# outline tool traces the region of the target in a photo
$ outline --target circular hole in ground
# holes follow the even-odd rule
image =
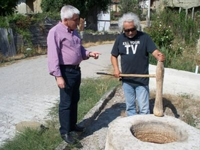
[[[144,142],[148,142],[160,144],[164,144],[174,142],[186,140],[187,136],[186,132],[183,132],[180,128],[173,126],[168,125],[160,122],[143,122],[141,123],[136,124],[131,127],[131,131],[133,135],[134,136],[138,139]]]

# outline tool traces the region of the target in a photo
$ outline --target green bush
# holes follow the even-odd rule
[[[8,28],[9,26],[8,18],[6,17],[4,17],[0,16],[0,28]]]
[[[160,22],[156,21],[155,21],[150,28],[147,28],[146,30],[152,38],[154,42],[155,42],[158,47],[163,47],[163,46],[165,47],[171,45],[174,39],[174,36],[170,26],[164,26],[166,25]]]
[[[12,26],[17,28],[18,29],[25,30],[23,29],[28,29],[30,27],[32,19],[31,17],[20,14],[16,14],[12,16],[10,16],[9,22]]]
[[[200,13],[196,12],[196,14],[197,14],[195,18],[191,18],[191,15],[186,16],[186,15],[185,11],[181,11],[180,13],[176,10],[166,9],[156,16],[157,18],[153,20],[159,21],[166,26],[170,26],[173,32],[175,36],[176,34],[177,38],[181,39],[187,44],[192,43],[194,44],[199,36],[198,30],[200,29],[200,15],[198,18],[198,14]]]
[[[42,22],[47,18],[49,18],[53,20],[60,20],[60,15],[59,11],[57,12],[47,12],[34,14],[32,15],[32,19],[34,23]]]
[[[196,53],[196,44],[200,34],[200,21],[200,13],[197,12],[194,19],[190,18],[191,14],[186,17],[185,12],[180,13],[176,10],[166,9],[165,10],[156,15],[153,16],[152,25],[150,28],[145,29],[145,30],[152,38],[158,47],[159,50],[165,54],[165,67],[183,70],[190,71],[194,72],[195,64],[194,57]],[[150,63],[154,64],[158,63],[152,55],[150,57]]]

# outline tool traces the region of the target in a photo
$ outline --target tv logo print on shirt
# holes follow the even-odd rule
[[[134,55],[136,53],[138,45],[140,44],[140,41],[129,41],[127,42],[123,42],[123,44],[126,49],[126,53],[128,56],[129,52],[129,49],[130,47]]]

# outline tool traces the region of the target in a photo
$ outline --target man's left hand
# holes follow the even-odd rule
[[[165,61],[165,57],[164,54],[163,54],[158,50],[156,50],[152,53],[153,55],[158,61],[163,62]]]

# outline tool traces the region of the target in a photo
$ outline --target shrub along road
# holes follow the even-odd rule
[[[1,76],[0,81],[0,145],[7,139],[12,138],[15,134],[15,125],[22,121],[37,121],[43,123],[47,116],[49,110],[58,100],[58,89],[54,78],[48,74],[47,67],[47,60],[46,55],[36,57],[18,61],[15,63],[4,67],[0,67],[0,72]],[[200,100],[200,75],[188,72],[165,68],[164,89],[164,93],[181,94],[195,97],[196,99]],[[112,44],[108,44],[104,45],[101,45],[88,48],[88,50],[101,52],[101,54],[98,60],[91,59],[81,62],[82,74],[82,78],[96,78],[100,76],[95,73],[98,71],[105,71],[109,70],[111,66],[110,57],[110,52],[112,48]],[[155,91],[155,79],[150,79],[150,89]],[[154,74],[156,67],[150,64],[150,74]]]

